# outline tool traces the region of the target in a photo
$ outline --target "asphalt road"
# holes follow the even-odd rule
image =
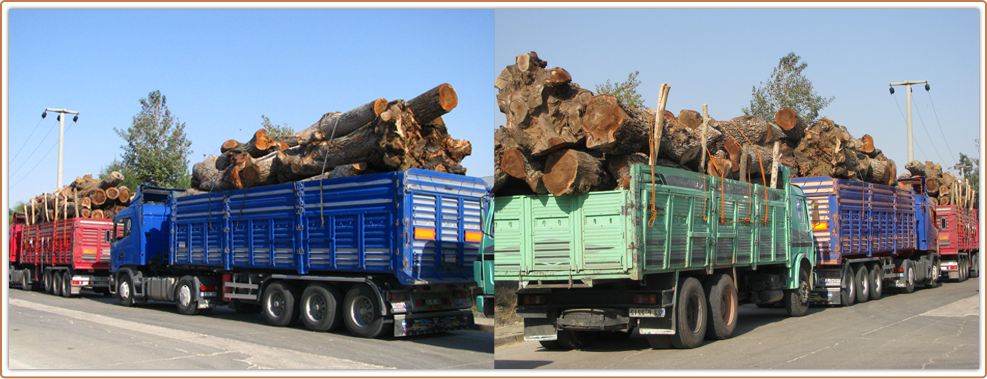
[[[105,369],[237,370],[242,369],[448,369],[465,370],[493,368],[493,334],[476,331],[462,331],[406,338],[366,339],[351,336],[345,329],[329,333],[312,332],[300,326],[282,328],[267,325],[260,314],[241,315],[225,307],[203,316],[187,316],[178,314],[173,304],[153,303],[131,308],[120,306],[116,298],[90,294],[68,299],[37,292],[8,289],[7,317],[3,332],[8,340],[8,369],[68,369],[72,370]],[[5,370],[4,375],[18,374]]]
[[[882,299],[846,307],[811,307],[808,315],[800,318],[788,318],[783,308],[758,308],[752,305],[742,305],[737,329],[733,338],[721,341],[705,341],[703,346],[692,350],[651,349],[646,338],[635,333],[626,341],[598,341],[588,348],[578,351],[548,351],[536,342],[524,342],[497,347],[495,369],[649,369],[656,370],[679,369],[850,369],[858,370],[927,369],[980,369],[979,377],[983,375],[983,353],[980,349],[983,333],[981,329],[979,279],[973,279],[962,283],[946,283],[939,288],[918,290],[911,294],[886,294]]]

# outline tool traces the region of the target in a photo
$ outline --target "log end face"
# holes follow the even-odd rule
[[[797,120],[797,116],[795,112],[791,108],[782,106],[776,113],[775,118],[775,123],[785,130],[790,130],[796,126]]]
[[[570,153],[573,150],[560,150],[549,155],[546,164],[545,173],[542,177],[542,181],[547,191],[555,196],[568,195],[572,188],[572,184],[575,180],[578,172],[578,165],[577,158]]]
[[[441,106],[446,112],[450,111],[455,108],[458,104],[458,97],[453,87],[447,83],[445,83],[440,86],[439,91],[439,98]]]
[[[500,169],[510,176],[515,178],[522,179],[526,178],[526,172],[523,154],[517,148],[511,148],[504,152],[501,158]]]
[[[586,147],[590,149],[602,149],[612,145],[615,141],[613,134],[616,129],[623,123],[624,119],[622,110],[618,106],[616,98],[610,95],[599,95],[592,98],[587,102],[585,114],[582,117],[581,121],[583,129],[587,134],[586,143]]]

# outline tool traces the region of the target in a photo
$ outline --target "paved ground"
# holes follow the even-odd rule
[[[946,283],[941,288],[919,290],[912,294],[889,294],[882,299],[844,308],[812,307],[808,316],[788,319],[783,308],[763,309],[748,305],[742,306],[737,331],[732,339],[721,341],[706,341],[703,346],[691,350],[651,349],[644,337],[635,334],[627,341],[601,341],[582,351],[547,351],[536,342],[511,342],[521,330],[518,326],[496,330],[496,369],[651,369],[655,370],[680,369],[967,369],[980,371],[961,371],[963,375],[984,376],[980,306],[979,280],[973,279],[963,283]],[[961,375],[954,370],[944,375]]]
[[[354,337],[344,330],[330,333],[316,333],[299,326],[283,328],[267,325],[260,314],[242,315],[226,308],[217,308],[207,316],[186,316],[178,314],[173,304],[156,303],[130,308],[119,306],[116,299],[93,294],[67,299],[41,293],[9,289],[6,310],[8,316],[4,331],[8,339],[7,368],[3,375],[36,374],[30,371],[15,371],[21,369],[161,369],[232,370],[258,368],[273,369],[488,369],[493,367],[493,333],[477,330],[405,338],[367,339]]]

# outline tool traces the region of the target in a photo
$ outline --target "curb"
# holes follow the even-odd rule
[[[495,329],[496,328],[492,325],[488,325],[476,324],[476,328],[475,330],[486,333],[494,333]]]
[[[515,335],[510,335],[498,337],[495,338],[494,345],[495,347],[507,345],[516,343],[523,342],[524,338],[523,334],[513,334]]]

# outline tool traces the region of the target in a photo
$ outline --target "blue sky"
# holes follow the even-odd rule
[[[973,140],[981,135],[982,42],[981,9],[963,9],[672,9],[496,10],[495,15],[495,77],[519,55],[533,50],[552,67],[562,67],[570,73],[574,82],[589,90],[606,81],[623,82],[633,71],[640,71],[638,91],[648,108],[655,108],[661,83],[671,84],[666,108],[676,114],[683,109],[701,110],[702,104],[707,104],[711,117],[723,120],[743,115],[741,109],[750,104],[752,88],[766,81],[782,57],[793,51],[809,64],[803,74],[812,82],[817,93],[825,97],[835,96],[835,100],[820,113],[846,127],[856,139],[868,133],[875,138],[875,146],[896,162],[899,173],[905,172],[906,154],[905,89],[897,86],[894,97],[888,92],[888,83],[928,79],[932,91],[913,85],[913,127],[915,160],[940,162],[943,167],[955,165],[960,151],[971,156],[979,155]],[[505,123],[504,114],[497,113],[497,126]]]
[[[231,138],[246,142],[261,125],[261,115],[299,131],[315,122],[326,112],[349,110],[378,98],[408,100],[444,82],[453,85],[459,97],[458,107],[444,117],[451,136],[470,140],[474,153],[463,162],[470,176],[492,176],[492,122],[497,103],[489,91],[494,77],[487,77],[493,65],[493,10],[208,10],[10,9],[5,30],[8,40],[8,93],[5,117],[5,185],[11,204],[56,188],[58,126],[53,114],[42,120],[41,113],[47,107],[81,111],[78,123],[66,122],[63,184],[87,173],[95,173],[122,155],[123,140],[112,129],[126,129],[140,110],[139,100],[160,89],[172,114],[186,124],[186,134],[192,145],[190,165],[203,160],[203,154],[218,155],[220,144]]]

